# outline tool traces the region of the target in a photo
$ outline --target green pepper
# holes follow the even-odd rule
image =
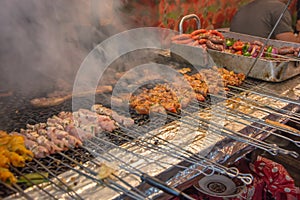
[[[46,182],[48,182],[48,173],[44,172],[40,172],[42,173],[34,173],[26,174],[20,177],[17,181],[17,183],[26,183],[27,186],[32,186],[32,184],[38,184]]]
[[[272,46],[268,46],[267,51],[266,49],[265,57],[272,57],[271,52],[272,54],[273,47]]]
[[[243,55],[246,56],[251,56],[251,53],[247,51],[248,52],[244,52]]]
[[[226,38],[225,43],[227,47],[229,47],[233,45],[235,41],[233,38]]]
[[[244,53],[248,52],[249,47],[250,47],[249,43],[245,43],[242,49],[243,54],[246,54]]]

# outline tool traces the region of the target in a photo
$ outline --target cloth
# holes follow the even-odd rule
[[[230,30],[231,31],[245,34],[267,38],[271,31],[275,25],[283,10],[286,5],[278,0],[256,0],[240,8],[236,14],[231,21]],[[275,35],[286,32],[293,32],[292,21],[291,13],[287,10],[280,21],[271,38],[275,39]]]
[[[275,162],[263,157],[258,156],[256,161],[249,165],[246,160],[242,159],[235,164],[239,171],[243,173],[251,173],[254,178],[252,184],[248,185],[244,191],[240,195],[233,198],[227,198],[230,200],[240,200],[244,199],[251,200],[261,199],[268,200],[300,200],[300,189],[294,185],[294,181],[283,166]],[[190,188],[183,192],[188,194],[197,200],[222,200],[223,198],[212,197],[201,193],[197,190],[193,188]],[[178,197],[170,199],[173,200],[184,200]]]
[[[299,188],[295,186],[294,181],[283,166],[266,158],[258,156],[257,160],[256,161],[252,167],[254,172],[262,179],[264,180],[266,184],[266,188],[272,195],[276,200],[295,200],[300,199],[300,190]]]

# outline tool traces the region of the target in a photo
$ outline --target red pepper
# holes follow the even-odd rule
[[[233,49],[234,49],[238,51],[242,51],[244,44],[244,42],[240,41],[236,41],[235,43],[234,41],[233,47],[232,45]]]
[[[242,51],[238,51],[233,54],[239,55],[242,55]]]

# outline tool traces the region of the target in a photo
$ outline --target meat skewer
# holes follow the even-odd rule
[[[135,123],[132,119],[119,115],[113,111],[99,104],[92,106],[100,113],[85,109],[80,109],[75,112],[61,112],[57,115],[55,115],[48,119],[46,123],[40,123],[32,125],[27,124],[27,129],[21,129],[20,133],[12,132],[11,135],[22,136],[26,147],[31,150],[36,158],[43,158],[51,154],[58,153],[63,151],[81,146],[83,141],[90,139],[96,135],[106,131],[111,132],[118,128],[118,123],[127,127],[131,126]]]
[[[72,98],[73,97],[81,97],[90,94],[99,94],[112,91],[112,86],[108,85],[106,86],[100,86],[95,90],[97,91],[86,91],[74,94],[68,94],[64,96],[54,97],[50,97],[36,98],[31,100],[30,102],[32,106],[37,107],[46,107],[55,106],[60,104]]]
[[[189,90],[190,89],[179,84],[173,83],[172,85],[168,84],[157,84],[154,88],[150,89],[144,89],[141,93],[137,95],[133,95],[130,100],[130,106],[135,109],[138,114],[149,114],[150,111],[154,112],[164,110],[160,109],[152,109],[160,106],[169,112],[174,113],[178,113],[181,109],[186,107],[193,98],[195,98],[199,101],[205,101],[208,94],[216,94],[223,90],[227,91],[229,85],[237,86],[241,85],[245,78],[245,75],[241,74],[237,74],[232,71],[229,71],[223,68],[218,68],[214,67],[213,69],[206,69],[202,70],[198,73],[191,75],[184,74],[184,77],[189,84],[193,91]]]

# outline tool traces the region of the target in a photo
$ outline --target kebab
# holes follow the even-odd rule
[[[121,116],[99,104],[94,107],[101,111],[102,115],[86,109],[80,109],[75,112],[61,112],[57,115],[55,115],[48,119],[46,123],[40,123],[32,125],[27,124],[26,129],[21,129],[20,133],[12,132],[11,135],[22,136],[26,147],[31,150],[36,158],[43,158],[49,155],[64,151],[81,146],[83,141],[87,140],[104,131],[108,131],[111,132],[118,128],[118,123],[123,123],[121,125],[132,126],[134,122],[132,119]]]
[[[10,166],[19,167],[24,167],[26,161],[31,161],[33,157],[33,153],[30,150],[26,149],[24,142],[24,137],[17,135],[10,135],[3,131],[0,131],[0,158],[1,156],[0,163],[0,180],[7,183],[15,183],[16,179],[14,175],[10,172],[9,168]]]
[[[172,84],[172,88],[169,84],[159,84],[154,87],[150,89],[144,88],[142,92],[137,95],[133,95],[130,99],[130,106],[139,114],[149,114],[150,111],[154,112],[157,111],[161,112],[165,110],[172,113],[178,113],[180,109],[185,108],[194,97],[199,101],[205,101],[208,94],[217,94],[220,90],[220,88],[225,88],[225,90],[230,90],[226,87],[229,85],[237,86],[241,85],[245,78],[245,75],[241,74],[236,74],[232,71],[229,71],[223,68],[214,67],[213,69],[203,69],[198,73],[191,75],[183,74],[184,77],[194,91],[189,90],[181,85],[177,84]],[[160,106],[164,108],[164,110],[158,109],[154,110]],[[220,75],[220,80],[215,78]]]
[[[30,102],[32,106],[37,107],[46,107],[55,106],[60,104],[72,98],[73,97],[80,97],[85,96],[89,94],[99,94],[112,91],[112,86],[108,85],[104,86],[98,86],[96,90],[97,91],[85,91],[78,93],[72,94],[68,94],[56,96],[45,97],[32,99]]]

